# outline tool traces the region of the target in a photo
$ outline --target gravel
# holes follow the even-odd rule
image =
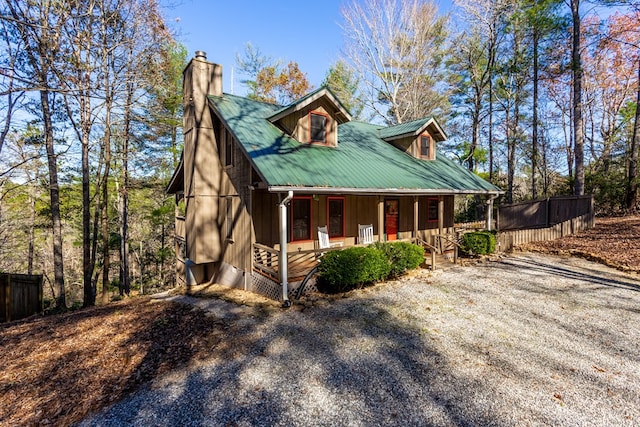
[[[588,261],[535,254],[524,254],[470,267],[457,267],[431,274],[427,270],[412,278],[387,283],[302,310],[296,309],[265,315],[242,315],[232,321],[232,340],[213,351],[210,359],[158,379],[117,404],[82,422],[81,426],[256,426],[362,426],[377,425],[490,426],[539,425],[590,426],[640,426],[640,285],[637,275],[628,275]]]

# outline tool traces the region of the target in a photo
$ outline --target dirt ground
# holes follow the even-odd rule
[[[204,312],[185,305],[154,302],[148,298],[140,297],[89,309],[45,317],[38,316],[16,322],[0,325],[0,359],[3,365],[0,371],[0,425],[68,425],[83,419],[87,415],[109,405],[159,375],[204,359],[212,350],[223,351],[231,340],[224,340],[234,334],[233,324],[225,320],[206,316]],[[526,250],[571,254],[599,261],[622,270],[640,272],[640,216],[598,219],[595,229],[557,241],[526,245]],[[217,296],[234,301],[233,292],[224,297],[224,291],[218,291]],[[268,315],[268,310],[256,310],[256,315]]]
[[[531,243],[523,246],[524,250],[544,252],[559,254],[568,254],[585,258],[602,263],[623,271],[640,273],[640,216],[626,216],[628,217],[605,218],[596,218],[596,226],[592,229],[575,235],[552,241]]]

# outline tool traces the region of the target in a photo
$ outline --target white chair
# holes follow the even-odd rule
[[[318,240],[320,249],[326,249],[334,247],[341,247],[343,244],[343,242],[337,242],[331,243],[329,239],[329,235],[327,226],[318,227]]]
[[[373,230],[373,224],[368,224],[364,225],[358,224],[358,243],[361,244],[366,245],[374,243]]]

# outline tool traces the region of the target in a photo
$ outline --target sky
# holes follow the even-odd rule
[[[195,51],[200,50],[207,52],[207,60],[223,65],[223,91],[240,95],[246,94],[246,88],[239,81],[243,78],[234,70],[236,53],[242,54],[248,41],[263,54],[277,60],[297,62],[315,89],[322,83],[330,66],[339,58],[343,41],[340,10],[348,0],[324,0],[312,2],[296,0],[181,0],[181,5],[165,8],[165,19],[178,33],[178,39],[187,47],[190,59],[194,56]],[[449,5],[449,0],[442,0],[442,4]]]

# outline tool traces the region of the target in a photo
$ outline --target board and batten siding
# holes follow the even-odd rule
[[[327,209],[329,198],[336,197],[344,198],[345,204],[345,237],[332,239],[332,241],[342,241],[345,247],[357,244],[358,224],[372,224],[374,231],[374,240],[378,240],[381,231],[379,226],[378,213],[378,204],[386,199],[397,199],[400,203],[400,221],[398,239],[408,239],[413,237],[414,227],[414,196],[402,196],[316,195],[304,195],[311,198],[311,240],[290,242],[288,250],[290,251],[314,249],[317,244],[317,228],[328,224]],[[277,195],[269,193],[265,190],[256,190],[253,195],[253,223],[255,230],[255,241],[268,247],[279,247],[278,216],[277,208],[279,200]],[[425,238],[438,232],[438,222],[427,222],[427,198],[437,199],[438,196],[418,196],[419,208],[419,237]],[[445,232],[450,231],[454,223],[454,196],[443,196],[444,204],[444,222]]]

